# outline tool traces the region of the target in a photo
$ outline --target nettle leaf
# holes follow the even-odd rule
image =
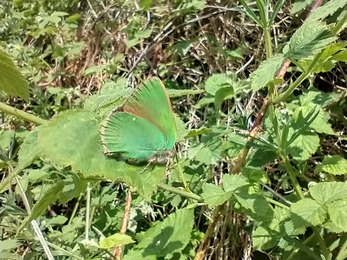
[[[316,66],[313,72],[317,74],[321,72],[327,72],[334,68],[337,60],[334,54],[338,52],[345,47],[347,43],[345,42],[336,42],[325,48],[319,58],[317,62],[318,66]],[[303,60],[300,60],[299,63],[303,70],[306,70],[310,64],[312,60],[313,59],[307,59]],[[331,92],[336,95],[337,93]],[[329,94],[331,93],[327,93],[325,94]]]
[[[40,128],[38,142],[43,157],[62,167],[71,166],[73,171],[82,173],[84,177],[102,177],[108,180],[115,180],[127,183],[133,190],[138,192],[143,197],[148,200],[153,193],[157,189],[156,184],[165,177],[165,166],[148,167],[146,171],[140,174],[147,165],[140,166],[128,164],[122,161],[119,161],[114,158],[105,156],[101,145],[99,129],[100,125],[97,115],[89,111],[80,109],[81,110],[72,110],[66,111],[57,115],[49,122]]]
[[[321,20],[329,16],[334,14],[338,9],[343,8],[346,4],[347,6],[347,1],[345,0],[332,0],[317,8],[309,17],[306,21],[308,23],[312,21]]]
[[[315,1],[313,0],[304,0],[302,1],[295,1],[293,4],[292,8],[290,12],[292,15],[300,11],[302,11],[312,3]]]
[[[20,242],[16,239],[9,239],[1,241],[0,242],[0,253],[7,251],[10,251],[12,249],[16,249],[20,244]]]
[[[249,210],[255,215],[257,220],[265,217],[267,219],[270,215],[271,217],[272,208],[268,202],[267,201],[265,197],[258,194],[249,194],[246,191],[235,194],[234,195],[236,199],[244,209],[248,209]],[[254,219],[254,216],[246,213],[248,215],[252,218]]]
[[[93,112],[97,113],[100,117],[104,117],[113,109],[122,104],[126,97],[132,93],[133,89],[128,87],[127,78],[119,77],[116,82],[112,81],[106,82],[102,87],[100,93],[90,96],[85,100],[84,104],[84,108]]]
[[[205,85],[205,89],[210,95],[215,96],[218,90],[225,87],[232,87],[232,82],[234,82],[234,79],[232,79],[236,76],[233,74],[221,73],[219,74],[214,74],[212,75],[206,80]]]
[[[261,168],[259,168],[247,166],[242,169],[242,174],[248,179],[252,182],[265,183],[270,183],[266,172]]]
[[[202,197],[206,203],[207,203],[210,208],[221,205],[229,199],[231,198],[232,194],[231,190],[227,192],[223,190],[223,189],[216,185],[208,183],[207,183],[202,186],[203,191],[202,196]]]
[[[310,89],[303,93],[300,97],[300,102],[301,106],[309,106],[313,107],[313,103],[314,104],[318,105],[318,107],[324,107],[330,104],[336,100],[339,96],[339,94],[334,92],[328,93],[323,92],[315,88],[310,88]]]
[[[330,123],[328,123],[329,118],[330,120],[330,115],[320,107],[316,106],[316,105],[311,103],[311,104],[299,107],[300,108],[295,109],[293,116],[293,118],[298,118],[299,114],[302,113],[302,116],[305,117],[313,110],[317,110],[318,114],[315,119],[310,125],[310,128],[314,129],[316,132],[321,133],[327,133],[325,134],[335,135],[335,133],[332,128]]]
[[[314,199],[321,205],[338,200],[345,199],[347,199],[347,183],[341,182],[325,182],[323,183],[319,183],[312,186],[309,190],[312,197]]]
[[[227,87],[220,88],[215,94],[215,99],[214,104],[215,102],[215,107],[216,111],[219,111],[221,107],[222,103],[224,100],[232,98],[234,95],[234,90],[231,86],[227,86]]]
[[[101,249],[109,249],[115,247],[113,246],[125,245],[135,243],[135,242],[130,236],[123,234],[117,233],[115,234],[110,236],[106,238],[100,240],[99,244]]]
[[[296,236],[305,232],[305,228],[296,229],[293,224],[290,218],[290,211],[279,207],[274,207],[271,217],[268,221],[262,222],[261,225],[256,228],[252,236],[253,238],[253,246],[257,249],[266,250],[271,248],[275,246],[279,242],[283,244],[285,243],[284,236]]]
[[[164,257],[166,258],[173,255],[176,252],[181,252],[186,246],[189,242],[191,237],[191,232],[193,228],[194,220],[194,209],[189,209],[184,208],[178,210],[167,217],[162,222],[158,222],[152,227],[145,232],[138,235],[141,241],[139,243],[136,247],[136,249],[143,249],[143,255],[154,255],[157,257]]]
[[[29,99],[29,88],[28,84],[26,80],[22,75],[7,53],[0,49],[0,89],[10,95],[18,96],[28,101]]]
[[[287,58],[282,54],[277,54],[269,58],[261,63],[257,70],[252,73],[250,77],[251,77],[251,87],[253,91],[257,91],[264,87],[271,81],[275,78],[276,74],[281,67],[284,62]]]
[[[328,29],[327,26],[318,21],[312,21],[309,23],[306,21],[299,29],[295,31],[288,44],[284,47],[283,52],[287,58],[297,60],[305,58],[319,51],[324,47],[328,45],[337,39]]]
[[[347,216],[347,210],[346,212],[347,204],[347,200],[340,200],[332,203],[328,205],[328,212],[330,219],[324,226],[325,227],[332,232],[339,233],[343,232],[347,232],[347,220],[346,222]]]
[[[234,192],[241,188],[249,185],[249,183],[246,177],[240,174],[236,175],[236,174],[232,175],[223,175],[223,189],[227,192]]]
[[[316,151],[320,145],[318,135],[313,133],[307,133],[301,135],[293,141],[287,149],[289,153],[293,156],[294,159],[303,161],[309,159]]]
[[[293,222],[296,227],[305,226],[314,226],[321,225],[325,220],[327,216],[327,212],[324,209],[321,204],[314,200],[309,198],[304,198],[292,204],[291,207],[292,218]]]
[[[321,164],[317,166],[314,172],[317,173],[318,173],[323,171],[334,175],[346,175],[347,173],[347,160],[338,155],[333,155],[335,156],[325,156]]]

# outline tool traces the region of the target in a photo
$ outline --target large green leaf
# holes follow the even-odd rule
[[[141,242],[135,247],[138,249],[144,249],[142,255],[143,257],[147,256],[154,255],[158,257],[163,257],[167,258],[171,256],[176,252],[182,252],[182,251],[190,241],[192,228],[194,223],[194,210],[190,209],[183,208],[169,215],[163,222],[159,222],[145,232],[139,235]]]
[[[27,82],[13,62],[7,53],[6,53],[0,49],[0,90],[1,90],[11,95],[18,96],[26,100],[30,99],[29,98],[29,88]]]
[[[151,196],[156,189],[156,185],[165,175],[165,167],[155,166],[150,166],[145,170],[146,164],[141,166],[128,164],[110,157],[106,157],[103,152],[100,141],[100,133],[99,135],[100,124],[95,113],[85,110],[69,110],[58,115],[40,129],[38,138],[42,156],[56,164],[62,167],[71,166],[73,171],[80,172],[86,177],[93,177],[97,176],[102,177],[108,180],[115,180],[127,183],[134,191],[138,191],[140,195],[147,199]]]

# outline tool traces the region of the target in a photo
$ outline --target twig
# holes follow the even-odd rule
[[[120,232],[121,234],[125,234],[126,233],[129,220],[131,206],[132,198],[131,190],[129,189],[127,196],[124,212],[122,222],[122,226]],[[123,248],[123,246],[115,246],[113,252],[113,254],[118,260],[121,259]]]

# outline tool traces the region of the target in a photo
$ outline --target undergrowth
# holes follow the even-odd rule
[[[202,0],[165,2],[147,0],[102,2],[86,1],[6,1],[0,8],[1,26],[0,56],[1,122],[0,151],[1,180],[0,185],[0,259],[307,259],[347,259],[347,196],[346,69],[347,55],[345,33],[347,14],[345,0],[313,1],[238,1],[215,3]],[[168,91],[177,123],[176,153],[170,166],[129,163],[104,154],[101,146],[100,127],[109,112],[122,105],[135,87],[152,76],[160,77]]]

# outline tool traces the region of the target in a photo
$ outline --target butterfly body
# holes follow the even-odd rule
[[[114,111],[107,117],[102,127],[101,135],[105,153],[109,154],[120,153],[123,157],[136,160],[160,163],[164,163],[164,158],[171,155],[176,141],[176,128],[175,121],[170,102],[165,88],[159,79],[154,78],[146,82],[137,88],[134,92],[125,102],[121,108]]]

